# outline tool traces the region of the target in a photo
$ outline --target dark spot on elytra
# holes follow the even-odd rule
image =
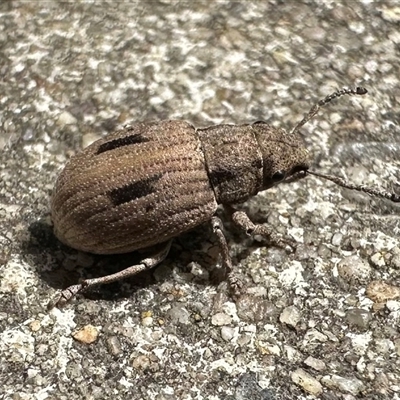
[[[126,203],[153,193],[157,190],[156,184],[162,176],[162,172],[154,175],[137,182],[127,184],[123,186],[116,189],[110,190],[107,194],[111,200],[115,207],[116,206]]]
[[[120,147],[127,146],[140,143],[147,142],[150,140],[142,135],[143,134],[138,133],[133,135],[123,137],[108,141],[100,145],[98,149],[96,154],[100,154],[104,152],[112,150]]]

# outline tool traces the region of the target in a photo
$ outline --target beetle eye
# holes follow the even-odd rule
[[[275,172],[272,176],[272,180],[275,182],[277,182],[281,181],[285,178],[286,174],[282,171],[278,170],[280,171]]]

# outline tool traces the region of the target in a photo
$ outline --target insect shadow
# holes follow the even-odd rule
[[[105,300],[111,301],[126,298],[131,298],[137,291],[172,279],[174,272],[174,266],[178,268],[181,278],[199,285],[217,285],[227,278],[218,267],[219,259],[218,247],[210,223],[205,223],[185,233],[174,239],[170,252],[165,260],[159,265],[154,268],[141,272],[130,278],[105,285],[87,291],[81,294],[86,298],[94,300]],[[35,268],[40,279],[55,290],[61,290],[81,280],[99,277],[115,273],[140,262],[150,249],[115,255],[99,255],[80,252],[61,243],[53,233],[53,228],[46,217],[31,223],[28,228],[29,236],[21,245],[25,261]],[[190,262],[198,263],[201,269],[208,272],[205,279],[191,274]],[[235,261],[245,258],[250,250],[245,248],[242,253],[236,255]],[[239,237],[234,236],[231,240],[240,241]],[[204,251],[205,246],[210,251]]]

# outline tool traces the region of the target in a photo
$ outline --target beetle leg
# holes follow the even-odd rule
[[[261,236],[267,240],[269,244],[279,247],[284,248],[288,246],[292,249],[297,245],[293,242],[277,236],[273,229],[264,224],[254,224],[250,219],[246,213],[242,211],[237,211],[229,207],[228,209],[231,213],[231,218],[233,222],[237,227],[248,235],[253,237],[257,235]]]
[[[171,246],[172,240],[167,241],[169,242],[165,242],[162,248],[154,254],[149,257],[144,259],[138,264],[134,265],[116,273],[101,277],[83,280],[81,284],[73,285],[63,290],[60,296],[56,302],[51,302],[48,307],[50,309],[54,307],[61,308],[71,300],[76,294],[84,292],[90,288],[98,285],[111,283],[120,280],[130,277],[145,270],[153,268],[164,260],[168,254]]]
[[[221,256],[222,258],[222,263],[223,267],[226,272],[228,283],[230,288],[235,296],[239,296],[243,284],[234,272],[231,258],[229,252],[229,248],[225,236],[223,232],[223,225],[221,220],[219,217],[214,216],[211,220],[213,231],[217,238]]]

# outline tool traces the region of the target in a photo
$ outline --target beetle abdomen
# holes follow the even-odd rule
[[[67,245],[80,250],[102,254],[112,254],[128,252],[163,242],[210,219],[217,207],[213,190],[210,184],[205,165],[204,157],[194,128],[188,123],[181,121],[164,121],[155,123],[139,123],[114,133],[92,144],[70,160],[59,177],[52,200],[52,215],[56,236]]]

